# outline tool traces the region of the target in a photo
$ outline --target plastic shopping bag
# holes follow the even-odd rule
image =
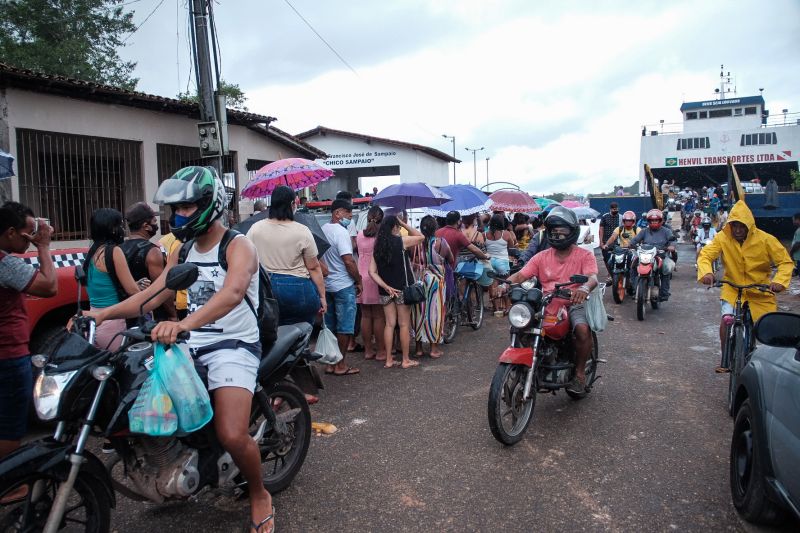
[[[141,433],[153,436],[170,436],[177,430],[178,424],[177,415],[172,401],[155,370],[152,370],[142,386],[135,401],[128,414],[130,432]]]
[[[597,332],[601,332],[607,327],[608,321],[608,316],[603,301],[603,297],[605,290],[605,285],[600,284],[596,289],[592,291],[585,303],[585,307],[587,320],[592,331]]]
[[[323,364],[333,365],[338,363],[344,358],[338,346],[338,342],[335,334],[326,327],[323,321],[323,327],[319,333],[314,351],[314,354],[321,357],[316,360]]]
[[[159,376],[174,404],[178,422],[178,428],[181,432],[190,433],[201,428],[211,420],[213,412],[208,391],[195,370],[193,361],[181,348],[178,344],[167,346],[157,342],[155,349],[155,366],[154,371]]]

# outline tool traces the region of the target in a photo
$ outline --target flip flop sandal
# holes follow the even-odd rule
[[[400,367],[401,363],[400,361],[393,361],[390,366],[389,364],[388,366],[384,364],[384,368],[386,368],[387,369]]]
[[[352,367],[347,367],[347,369],[343,372],[338,372],[334,371],[331,375],[338,376],[342,376],[355,375],[360,373],[360,369]]]
[[[249,526],[248,533],[250,529],[254,529],[258,533],[275,533],[276,529],[274,520],[275,512],[273,505],[272,513],[265,518],[257,524],[251,520]],[[262,530],[265,526],[270,520],[273,520],[272,527],[269,529]]]

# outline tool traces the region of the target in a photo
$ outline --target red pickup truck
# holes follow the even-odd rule
[[[75,266],[82,264],[88,248],[71,248],[73,249],[52,250],[51,254],[55,265],[58,282],[57,294],[53,297],[43,298],[27,295],[25,301],[29,319],[30,333],[30,352],[36,354],[41,352],[59,331],[63,330],[69,318],[75,314],[77,308],[78,286],[74,276]],[[38,254],[34,251],[21,255],[24,260],[38,268]],[[81,288],[80,298],[84,309],[88,308],[88,298],[85,288]]]

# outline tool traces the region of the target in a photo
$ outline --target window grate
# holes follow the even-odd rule
[[[49,218],[54,228],[53,240],[89,240],[89,221],[93,211],[102,207],[109,207],[124,212],[126,207],[143,199],[141,143],[136,141],[68,134],[35,130],[16,129],[20,201],[32,208],[37,215]]]

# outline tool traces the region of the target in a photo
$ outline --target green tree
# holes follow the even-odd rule
[[[19,67],[117,86],[127,89],[134,89],[139,80],[131,75],[136,65],[133,61],[123,62],[116,51],[124,44],[124,38],[137,28],[132,22],[133,12],[124,12],[124,0],[1,0],[0,5],[0,61]]]
[[[790,175],[792,179],[792,186],[793,190],[798,191],[800,191],[800,172],[796,170],[792,169],[790,169]]]
[[[545,198],[551,199],[559,203],[563,201],[566,195],[567,194],[562,192],[558,192],[545,196]]]
[[[218,92],[227,97],[227,107],[242,111],[249,111],[246,105],[247,97],[241,89],[238,84],[228,83],[224,79],[220,79]],[[177,98],[185,102],[198,103],[199,99],[198,94],[188,91],[177,94]]]

